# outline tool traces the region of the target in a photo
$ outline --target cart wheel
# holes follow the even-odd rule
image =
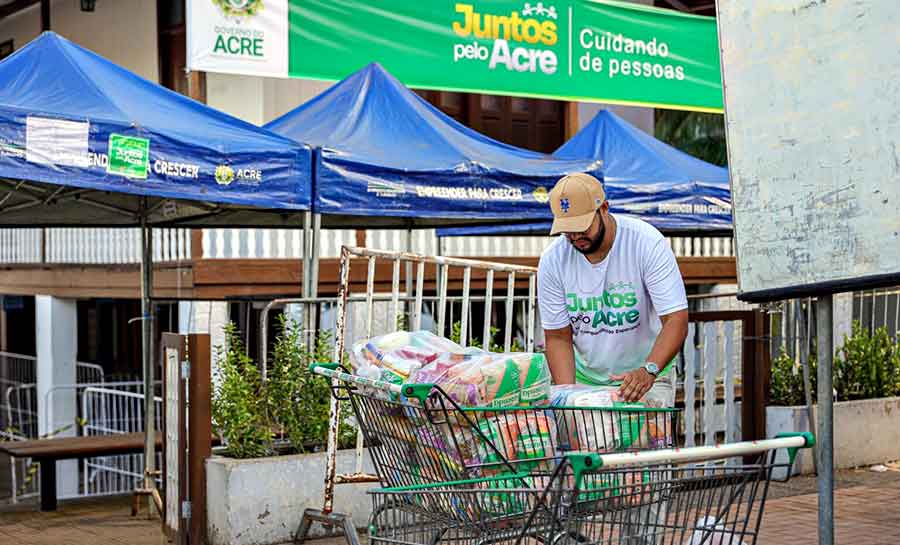
[[[548,545],[579,545],[588,541],[586,537],[575,532],[561,532],[552,538]]]

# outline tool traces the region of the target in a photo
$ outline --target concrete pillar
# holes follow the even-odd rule
[[[262,125],[282,115],[326,90],[334,82],[328,82],[300,79],[267,78],[226,74],[207,73],[207,104],[235,116],[255,124]],[[247,97],[257,97],[257,100],[247,100]]]
[[[214,385],[218,376],[216,362],[216,347],[226,347],[224,328],[229,319],[229,310],[227,302],[219,301],[179,301],[179,325],[178,330],[179,334],[209,334],[211,351],[211,369]]]
[[[37,378],[38,430],[41,435],[76,436],[76,393],[74,388],[57,388],[61,386],[72,386],[76,384],[77,322],[77,312],[76,301],[38,294],[35,299]],[[78,462],[74,460],[57,462],[57,497],[70,497],[78,493]]]
[[[248,122],[259,125],[264,124],[264,101],[258,98],[263,96],[264,90],[263,78],[252,76],[242,76],[209,72],[206,76],[207,82],[207,104]]]

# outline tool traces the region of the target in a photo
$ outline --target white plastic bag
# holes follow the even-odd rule
[[[713,517],[705,517],[698,520],[689,540],[685,545],[746,545],[746,543],[732,533],[726,530],[723,523],[716,524],[717,520]]]

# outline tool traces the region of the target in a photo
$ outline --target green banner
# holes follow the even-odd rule
[[[633,4],[595,0],[518,1],[514,0],[377,0],[191,0],[189,26],[191,69],[330,80],[340,79],[375,60],[409,87],[627,104],[705,111],[723,111],[716,19]]]
[[[126,136],[113,133],[109,137],[108,150],[108,159],[107,172],[128,177],[146,179],[148,175],[149,165],[149,140],[144,138]]]

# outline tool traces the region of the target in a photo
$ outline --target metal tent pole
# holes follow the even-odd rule
[[[312,271],[312,212],[306,211],[303,216],[302,254],[303,266],[302,289],[302,297],[306,298],[310,297],[310,290]],[[314,340],[310,325],[312,316],[312,304],[305,302],[302,306],[303,336],[309,349],[313,349],[313,344]]]
[[[818,471],[819,545],[834,545],[834,513],[833,494],[834,486],[833,463],[833,391],[832,381],[833,339],[832,335],[833,317],[832,295],[828,294],[818,298],[816,307],[817,311],[817,353],[818,367],[817,372],[818,382],[817,386],[818,400],[818,430],[816,440]]]
[[[310,297],[318,297],[319,266],[320,260],[319,258],[321,242],[321,214],[313,213],[312,238],[311,250],[312,256],[310,286]]]
[[[144,386],[144,425],[145,433],[144,456],[144,488],[149,489],[155,488],[153,474],[155,468],[155,436],[154,391],[153,387],[154,377],[152,346],[152,305],[151,301],[152,285],[152,229],[147,222],[146,212],[142,211],[141,218],[141,245],[142,249],[141,268],[141,313],[142,335],[142,363]],[[151,495],[148,499],[148,509],[152,512],[154,502]]]
[[[314,298],[318,296],[319,273],[321,238],[321,214],[315,213],[312,216],[311,265],[311,272],[309,290],[309,297]],[[311,303],[309,331],[311,332],[311,347],[314,351],[318,337],[317,333],[319,308],[318,303]]]

